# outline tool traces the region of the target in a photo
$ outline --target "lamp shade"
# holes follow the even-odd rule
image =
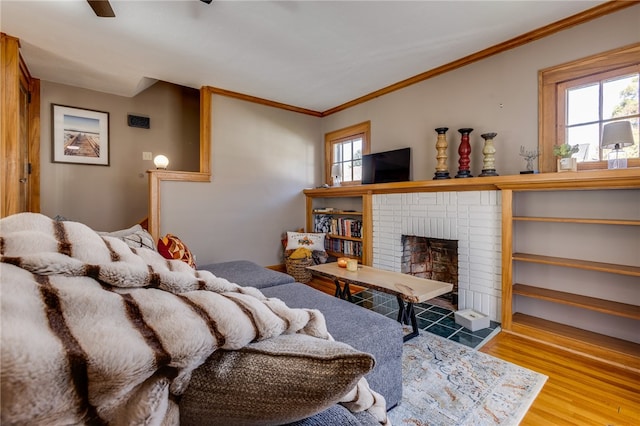
[[[166,169],[169,163],[169,159],[166,156],[162,155],[157,155],[153,160],[155,165],[157,169]]]
[[[609,123],[604,125],[603,130],[601,146],[603,148],[607,148],[616,147],[616,149],[628,146],[633,145],[634,141],[632,133],[632,129],[630,121],[620,121]]]

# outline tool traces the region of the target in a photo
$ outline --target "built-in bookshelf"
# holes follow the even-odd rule
[[[358,259],[360,263],[370,266],[372,255],[371,233],[372,228],[371,217],[371,194],[364,193],[346,194],[342,191],[352,191],[354,187],[334,187],[336,188],[305,190],[306,200],[306,231],[311,232],[322,232],[326,234],[325,245],[328,254],[335,257],[349,257]]]
[[[330,208],[322,208],[312,210],[313,220],[313,232],[326,233],[325,244],[325,248],[328,254],[337,257],[350,257],[362,260],[362,231],[363,227],[362,218],[362,212],[353,210],[341,210]]]
[[[421,181],[308,189],[304,190],[306,205],[306,230],[312,232],[315,214],[327,214],[321,207],[329,206],[337,210],[355,210],[362,215],[350,215],[362,219],[362,263],[371,266],[374,260],[373,239],[373,201],[376,194],[399,194],[499,190],[502,207],[502,287],[500,293],[502,301],[502,330],[640,372],[640,344],[634,336],[628,337],[628,324],[640,324],[640,304],[638,300],[638,279],[640,275],[637,246],[628,247],[639,241],[640,219],[638,212],[640,192],[640,168],[611,170],[592,170],[568,173],[548,173],[442,180]],[[408,196],[399,202],[412,202],[414,196]],[[343,205],[343,200],[351,200],[351,204]]]
[[[638,217],[640,194],[639,187],[605,188],[599,183],[590,187],[584,183],[578,192],[571,187],[557,188],[550,186],[541,191],[534,187],[512,189],[508,183],[502,187],[503,217],[503,297],[502,330],[554,344],[564,349],[585,354],[636,371],[640,371],[640,344],[615,335],[616,332],[625,335],[633,334],[640,320],[640,308],[638,301],[637,279],[640,275],[636,245],[640,237],[640,221]],[[556,215],[565,209],[567,216]]]

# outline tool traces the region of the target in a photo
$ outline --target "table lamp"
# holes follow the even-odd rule
[[[167,157],[163,155],[157,155],[153,160],[155,165],[157,169],[166,169],[169,163],[169,161]]]
[[[626,154],[622,149],[623,147],[633,145],[634,141],[632,133],[631,123],[628,121],[620,121],[604,124],[601,144],[601,148],[609,148],[613,147],[613,149],[608,155],[608,169],[618,169],[627,168],[627,159]]]

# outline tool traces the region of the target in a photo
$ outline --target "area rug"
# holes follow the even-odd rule
[[[547,376],[535,372],[426,332],[422,332],[419,336],[405,343],[403,349],[403,398],[401,404],[390,411],[389,416],[393,426],[410,425],[414,426],[465,425],[518,425],[547,380]]]

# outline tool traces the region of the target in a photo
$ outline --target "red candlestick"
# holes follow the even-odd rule
[[[470,160],[471,146],[469,142],[469,134],[474,130],[471,128],[462,128],[458,130],[461,134],[461,141],[460,145],[458,149],[459,156],[459,168],[458,172],[454,178],[463,178],[472,177],[470,170]]]

